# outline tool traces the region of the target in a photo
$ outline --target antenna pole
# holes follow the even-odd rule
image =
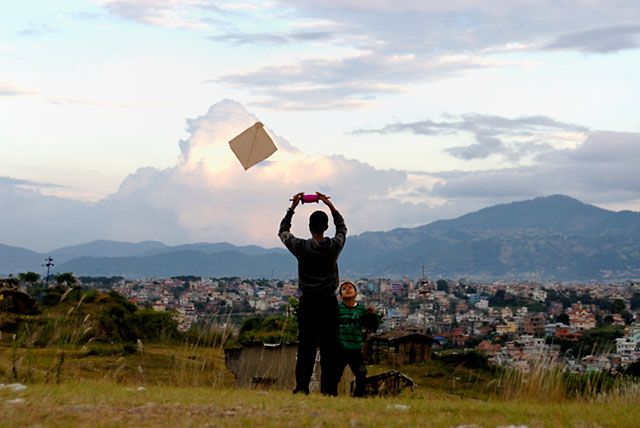
[[[53,262],[53,260],[50,256],[44,260],[47,262],[43,265],[47,267],[46,279],[45,282],[45,287],[48,288],[49,281],[50,275],[50,271],[51,267],[55,266]]]

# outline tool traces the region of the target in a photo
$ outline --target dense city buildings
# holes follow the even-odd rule
[[[488,355],[493,363],[525,370],[533,364],[557,363],[571,371],[604,370],[618,370],[640,359],[640,283],[629,282],[616,284],[577,284],[518,282],[475,283],[461,280],[455,281],[404,278],[400,280],[361,278],[353,281],[359,290],[358,299],[363,304],[372,306],[384,317],[379,333],[399,330],[428,335],[435,340],[434,349],[447,347],[475,349]],[[137,305],[172,312],[178,321],[181,329],[186,330],[195,323],[205,322],[226,323],[254,315],[290,313],[292,301],[299,295],[296,282],[264,279],[176,277],[167,279],[121,280],[111,284],[112,289],[125,296]],[[99,286],[85,278],[84,285]]]

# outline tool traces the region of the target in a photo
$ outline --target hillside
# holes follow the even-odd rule
[[[428,275],[434,277],[455,277],[544,279],[577,280],[627,278],[639,278],[640,272],[640,212],[614,212],[587,205],[566,196],[555,195],[548,197],[490,207],[452,220],[442,220],[414,229],[398,229],[387,232],[367,233],[351,238],[342,263],[355,273],[368,273],[378,275],[418,275],[423,264]]]

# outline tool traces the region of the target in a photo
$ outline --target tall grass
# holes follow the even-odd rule
[[[155,341],[148,344],[139,339],[134,345],[115,337],[115,342],[107,341],[96,334],[96,308],[86,308],[85,298],[88,294],[95,299],[95,292],[82,293],[72,302],[67,301],[69,296],[74,296],[71,288],[61,295],[57,305],[46,308],[42,315],[25,317],[13,337],[9,349],[0,347],[0,382],[5,381],[32,383],[60,383],[66,380],[78,380],[86,377],[133,384],[159,384],[179,386],[210,386],[228,382],[228,374],[224,365],[223,348],[232,338],[234,331],[230,322],[230,312],[212,317],[208,322],[196,326],[181,336],[167,335],[160,331]]]
[[[565,371],[563,367],[557,364],[548,365],[534,362],[528,370],[506,369],[502,370],[496,382],[496,394],[504,399],[517,400],[527,400],[539,402],[565,402],[571,400],[599,401],[613,399],[640,400],[640,389],[638,384],[628,377],[613,375],[607,372],[570,373]]]

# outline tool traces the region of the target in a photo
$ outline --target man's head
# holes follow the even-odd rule
[[[309,229],[312,234],[323,234],[328,228],[328,217],[326,213],[319,210],[312,213],[309,218]]]
[[[352,282],[346,281],[341,284],[339,288],[339,294],[341,298],[346,299],[354,299],[357,295],[357,291],[356,287]]]

